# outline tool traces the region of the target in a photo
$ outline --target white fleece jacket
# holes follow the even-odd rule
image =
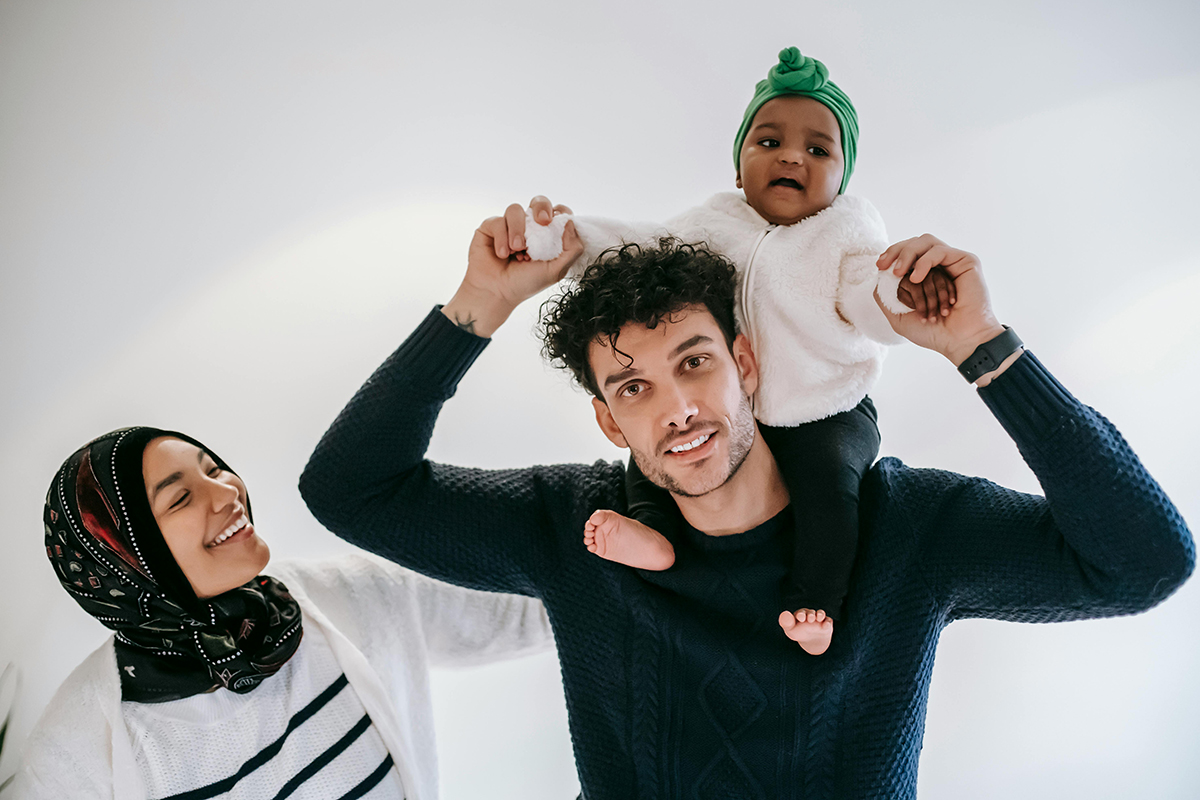
[[[431,665],[472,665],[547,650],[554,645],[545,608],[536,599],[468,590],[435,581],[373,556],[356,554],[325,561],[272,564],[267,572],[283,581],[301,606],[305,626],[319,627],[393,758],[409,800],[434,800],[437,796],[437,767],[428,670]],[[57,692],[26,742],[23,762],[10,795],[15,798],[145,800],[146,794],[121,709],[120,686],[112,637],[71,673]]]
[[[627,223],[588,217],[573,218],[585,250],[573,268],[576,276],[606,248],[625,242],[649,242],[666,233],[689,243],[702,242],[734,262],[738,272],[737,318],[741,329],[750,338],[761,372],[761,383],[754,399],[755,416],[763,423],[790,427],[852,409],[875,386],[888,345],[901,343],[874,299],[876,288],[887,307],[898,314],[910,310],[897,300],[898,279],[888,271],[880,272],[874,263],[889,243],[879,213],[864,199],[840,194],[826,210],[790,226],[771,225],[750,207],[741,193],[723,193],[661,225]]]

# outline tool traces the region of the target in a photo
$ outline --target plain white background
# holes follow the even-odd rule
[[[930,0],[902,3],[535,2],[79,2],[2,0],[0,13],[0,526],[5,555],[0,561],[0,664],[17,663],[22,678],[0,780],[16,768],[16,748],[57,685],[106,634],[59,589],[42,551],[41,499],[60,460],[93,435],[130,423],[179,428],[206,442],[243,474],[274,557],[317,556],[345,548],[308,516],[294,485],[309,452],[344,401],[433,305],[448,299],[461,275],[470,231],[483,217],[542,192],[582,213],[656,220],[732,187],[731,140],[754,85],[788,44],[824,60],[861,113],[860,160],[849,190],[874,201],[897,239],[929,231],[982,256],[997,310],[1070,388],[1117,423],[1188,520],[1200,519],[1196,467],[1200,261],[1197,251],[1200,103],[1200,6],[1190,2],[970,3]],[[935,672],[919,780],[922,798],[1192,798],[1200,784],[1199,593],[1193,581],[1162,607],[1138,618],[1049,626],[959,622],[944,633]],[[556,660],[550,656],[435,677],[444,794],[447,798],[572,797],[577,789]],[[488,467],[623,457],[596,431],[587,400],[538,360],[532,302],[503,329],[445,410],[431,450],[433,459]],[[1037,484],[991,416],[949,365],[930,353],[898,348],[876,390],[885,453],[1035,491]]]

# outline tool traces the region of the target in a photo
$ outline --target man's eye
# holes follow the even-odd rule
[[[632,384],[622,389],[622,395],[628,397],[633,397],[641,392],[642,388],[639,384]]]
[[[695,356],[688,359],[685,363],[689,369],[695,369],[702,365],[706,359],[702,356]]]

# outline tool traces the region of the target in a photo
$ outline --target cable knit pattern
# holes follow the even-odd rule
[[[588,800],[642,798],[914,798],[929,683],[939,633],[951,620],[969,616],[1040,622],[1133,613],[1161,602],[1191,574],[1195,558],[1191,535],[1180,516],[1109,423],[1069,395],[1030,353],[979,393],[1011,435],[1041,482],[1048,499],[1011,491],[977,478],[907,467],[892,458],[879,461],[863,482],[860,547],[847,596],[846,616],[827,654],[809,658],[774,626],[773,600],[789,563],[788,512],[753,531],[713,538],[687,528],[677,537],[677,566],[663,573],[638,572],[590,555],[580,542],[584,521],[595,508],[624,509],[622,465],[601,463],[492,471],[433,464],[423,458],[438,412],[486,341],[459,330],[436,309],[360,390],[327,432],[301,478],[301,490],[313,513],[337,534],[406,566],[468,587],[529,594],[542,598],[555,631],[581,784]]]

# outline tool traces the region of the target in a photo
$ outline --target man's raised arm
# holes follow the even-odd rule
[[[922,570],[932,593],[949,617],[980,616],[1026,621],[1052,621],[1133,613],[1151,608],[1179,587],[1194,570],[1194,543],[1183,518],[1110,422],[1072,396],[1031,353],[1025,352],[993,315],[978,258],[927,235],[891,246],[880,258],[878,267],[911,274],[916,283],[933,267],[942,266],[955,279],[958,298],[949,316],[939,323],[922,323],[915,315],[889,316],[895,330],[915,343],[944,355],[980,388],[979,394],[1011,437],[1042,486],[1045,498],[1007,490],[988,481],[934,470],[900,470],[883,466],[885,501],[899,503],[920,545]]]
[[[424,457],[439,411],[493,333],[518,304],[559,279],[579,249],[568,225],[563,256],[549,263],[517,258],[504,216],[486,220],[473,235],[464,282],[446,307],[434,310],[356,393],[323,437],[300,478],[300,491],[314,516],[336,534],[364,548],[429,575],[473,588],[533,595],[540,574],[562,567],[562,559],[578,557],[578,533],[589,510],[581,507],[592,499],[614,503],[604,487],[620,485],[618,475],[602,481],[599,474],[620,469],[611,465],[542,467],[520,470],[489,471],[433,464]]]

